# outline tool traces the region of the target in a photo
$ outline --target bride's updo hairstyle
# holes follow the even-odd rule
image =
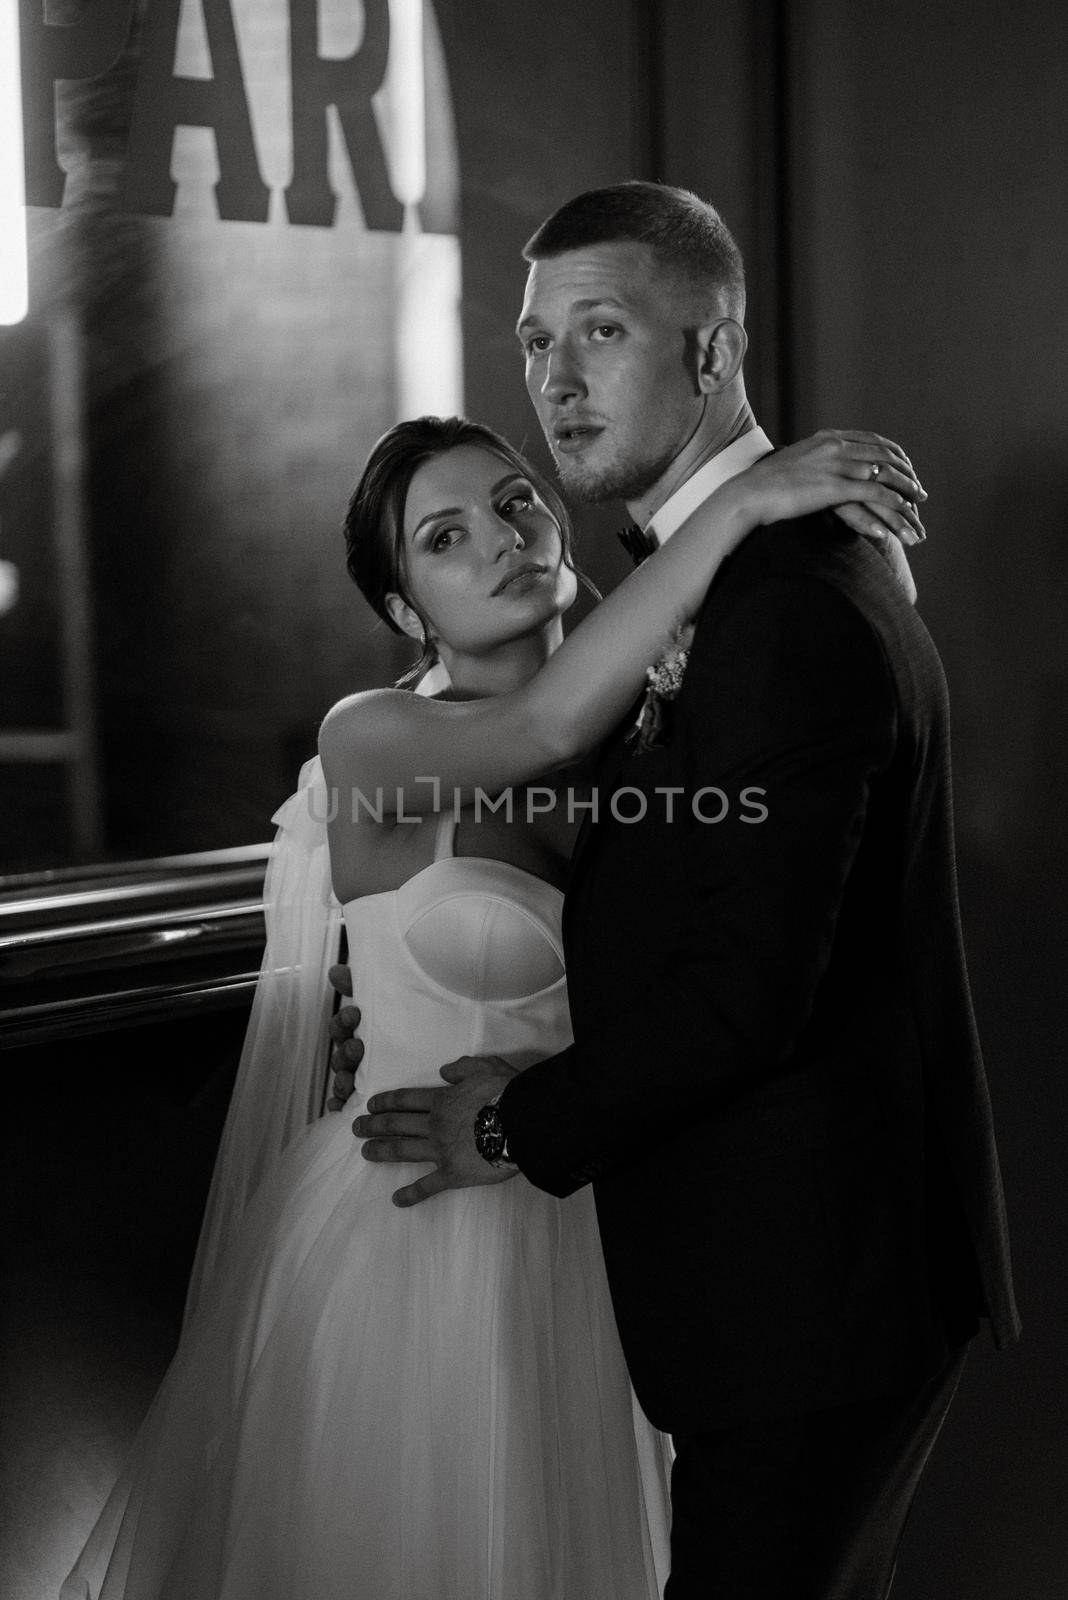
[[[424,463],[455,448],[469,445],[487,449],[528,479],[560,528],[564,563],[598,599],[600,594],[574,566],[571,550],[571,524],[567,510],[555,489],[515,448],[489,427],[463,418],[426,416],[398,423],[376,442],[350,500],[343,526],[348,571],[373,610],[396,634],[404,633],[390,615],[385,602],[390,593],[399,594],[421,619],[424,637],[422,655],[398,682],[405,686],[416,682],[438,661],[426,619],[407,591],[403,526],[406,498],[413,475]]]

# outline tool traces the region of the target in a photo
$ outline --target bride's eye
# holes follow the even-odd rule
[[[532,509],[535,502],[534,490],[528,486],[523,487],[515,489],[499,507],[499,514],[506,518],[527,510]]]
[[[453,530],[443,528],[436,531],[432,536],[429,542],[428,547],[431,552],[437,552],[450,547],[455,542]]]

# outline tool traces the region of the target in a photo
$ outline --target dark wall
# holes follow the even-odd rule
[[[798,435],[824,425],[874,427],[906,445],[931,496],[924,513],[931,538],[913,560],[922,612],[942,652],[952,695],[959,864],[965,932],[1000,1138],[1025,1336],[1017,1351],[999,1356],[978,1344],[913,1517],[894,1600],[965,1594],[972,1600],[1063,1594],[1068,1575],[1068,1380],[1061,1332],[1068,1323],[1068,1210],[1062,1173],[1066,1113],[1064,973],[1068,967],[1065,731],[1068,726],[1068,582],[1062,546],[1068,508],[1066,326],[1068,127],[1068,11],[1048,0],[1010,9],[987,0],[931,5],[909,0],[865,8],[839,0],[793,6],[709,7],[698,27],[692,6],[665,0],[662,176],[718,199],[741,235],[756,292],[750,328],[758,375],[768,370],[760,345],[771,336],[778,383],[759,396],[772,425]]]

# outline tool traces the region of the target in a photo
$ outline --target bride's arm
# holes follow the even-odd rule
[[[538,673],[518,690],[468,703],[435,701],[390,688],[356,695],[334,707],[321,726],[319,746],[329,784],[338,786],[357,774],[362,793],[389,812],[428,813],[450,803],[455,790],[469,797],[477,787],[489,793],[532,779],[576,759],[609,731],[639,693],[647,667],[665,650],[681,622],[694,615],[720,564],[754,527],[814,512],[848,500],[865,500],[886,514],[902,504],[894,485],[910,495],[918,486],[902,467],[898,448],[872,434],[826,432],[766,457],[718,489],[666,545],[625,580],[577,627]],[[869,479],[873,462],[880,463],[880,479]]]

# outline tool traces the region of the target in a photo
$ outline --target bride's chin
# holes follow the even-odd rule
[[[525,638],[534,626],[548,626],[559,619],[566,608],[559,595],[544,594],[540,595],[531,594],[516,601],[513,613],[503,638]]]

